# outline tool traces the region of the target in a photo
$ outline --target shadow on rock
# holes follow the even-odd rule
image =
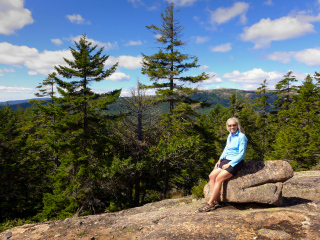
[[[311,200],[298,197],[283,197],[283,206],[286,207],[293,206],[301,204],[311,203],[312,202]]]

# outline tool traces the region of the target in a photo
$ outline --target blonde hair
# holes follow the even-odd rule
[[[229,118],[226,122],[226,128],[229,133],[231,131],[229,126],[228,122],[232,120],[236,122],[238,130],[243,133],[244,132],[243,128],[242,128],[240,123],[238,119],[234,117]]]

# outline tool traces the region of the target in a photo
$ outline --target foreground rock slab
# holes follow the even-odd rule
[[[282,193],[283,183],[284,182],[293,177],[293,170],[290,164],[285,161],[277,160],[279,161],[252,161],[246,162],[243,168],[233,177],[224,182],[222,187],[220,199],[223,202],[246,203],[254,202],[257,203],[269,204],[277,206],[281,206],[283,203]],[[204,189],[204,194],[207,201],[208,201],[211,194],[209,184],[207,184]]]
[[[314,200],[302,197],[304,192],[297,192],[300,186],[299,182],[306,183],[310,177],[306,174],[298,173],[290,180],[298,185],[285,183],[286,190],[283,197],[284,203],[282,207],[275,207],[270,205],[250,203],[246,204],[233,203],[224,205],[212,212],[206,213],[198,213],[197,209],[205,204],[205,199],[196,200],[189,197],[168,200],[147,204],[143,206],[114,213],[106,213],[98,215],[70,218],[65,220],[31,224],[13,228],[4,232],[0,233],[0,240],[4,239],[5,233],[12,232],[11,240],[27,240],[31,239],[44,240],[62,240],[82,239],[86,240],[127,239],[151,240],[156,239],[219,239],[224,240],[254,239],[258,240],[275,239],[320,239],[320,199]],[[320,181],[320,171],[314,171],[311,178],[316,182]],[[291,197],[294,192],[298,193],[299,197]],[[302,190],[307,190],[307,185]],[[315,185],[311,187],[320,187]]]

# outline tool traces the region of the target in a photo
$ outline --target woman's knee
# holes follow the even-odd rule
[[[209,176],[209,179],[215,181],[219,173],[219,171],[217,170],[215,170],[211,172]]]

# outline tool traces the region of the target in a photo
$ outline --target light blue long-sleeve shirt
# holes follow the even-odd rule
[[[228,163],[233,167],[239,163],[240,161],[244,160],[247,144],[247,140],[246,135],[238,131],[236,134],[232,135],[231,131],[228,137],[226,145],[222,154],[219,159],[227,159],[232,161]]]

